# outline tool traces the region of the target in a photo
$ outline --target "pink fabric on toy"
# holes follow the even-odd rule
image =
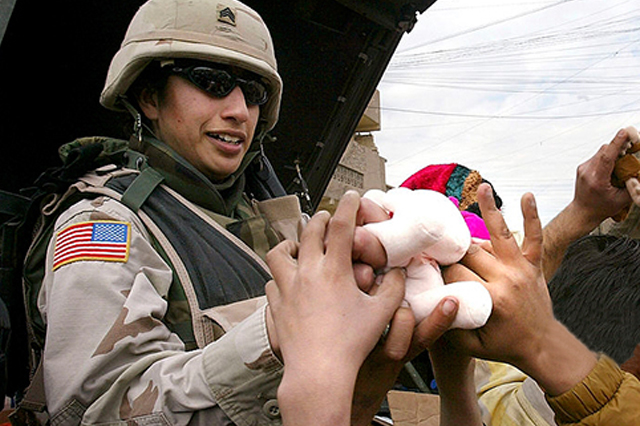
[[[405,299],[413,312],[417,323],[431,314],[443,298],[450,296],[457,298],[460,307],[452,328],[474,329],[484,325],[492,312],[492,301],[490,293],[479,281],[462,281],[445,284],[441,274],[440,265],[450,265],[457,262],[464,257],[471,244],[472,234],[463,214],[458,210],[456,197],[452,199],[437,191],[426,189],[413,190],[403,187],[398,187],[385,192],[378,190],[369,190],[362,196],[377,204],[386,211],[393,214],[393,219],[365,224],[364,228],[373,234],[381,243],[387,254],[387,268],[405,267]],[[470,214],[467,218],[474,219]]]
[[[460,211],[470,231],[472,237],[486,240],[490,240],[490,235],[486,226],[483,219],[474,213],[466,211]],[[459,201],[455,197],[449,196],[448,198],[457,206],[455,207],[459,207]]]
[[[474,213],[465,211],[462,211],[461,213],[470,231],[472,237],[486,240],[490,240],[490,235],[486,226],[484,220]]]

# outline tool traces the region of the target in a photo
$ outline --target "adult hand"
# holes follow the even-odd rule
[[[369,199],[361,198],[356,220],[356,225],[354,237],[352,256],[354,264],[354,272],[359,286],[363,291],[368,292],[372,287],[376,276],[375,272],[385,267],[387,263],[387,256],[384,248],[378,239],[371,233],[362,227],[363,224],[378,222],[389,219],[389,215],[384,210],[384,209]]]
[[[285,373],[278,392],[282,400],[283,417],[304,424],[304,419],[318,421],[315,417],[325,410],[336,416],[344,414],[339,401],[351,401],[357,373],[364,360],[376,344],[401,303],[404,292],[404,280],[401,271],[386,274],[381,284],[371,289],[368,295],[360,290],[354,276],[351,255],[360,197],[354,192],[348,192],[342,199],[333,218],[326,212],[317,213],[306,226],[298,245],[290,241],[281,243],[268,254],[267,262],[275,279],[267,285],[266,291],[274,326],[285,366]],[[349,420],[350,403],[346,413]],[[326,410],[329,405],[333,410]]]
[[[489,185],[483,184],[478,191],[478,199],[484,220],[491,235],[493,255],[473,245],[460,264],[447,268],[444,274],[447,282],[470,280],[482,282],[492,295],[494,305],[492,314],[485,326],[476,330],[453,330],[446,336],[459,348],[476,357],[507,362],[516,366],[534,378],[549,393],[556,394],[566,391],[585,377],[595,365],[595,356],[574,336],[554,318],[551,301],[541,267],[542,243],[542,231],[533,194],[524,194],[521,204],[524,220],[525,237],[521,251],[494,202]]]
[[[451,325],[457,312],[458,304],[454,298],[442,301],[432,314],[416,327],[413,313],[409,307],[401,307],[395,314],[391,322],[388,332],[367,358],[359,372],[354,395],[352,417],[352,425],[369,425],[372,417],[378,410],[387,392],[391,389],[404,365],[420,353],[429,348]],[[361,290],[367,292],[374,288],[374,272],[386,266],[387,260],[384,248],[376,237],[360,226],[366,224],[390,219],[388,213],[381,207],[369,199],[363,198],[358,211],[353,250],[354,268]]]
[[[614,187],[611,183],[611,178],[617,158],[627,147],[630,141],[628,132],[623,129],[618,132],[611,143],[602,146],[594,156],[577,168],[577,175],[573,200],[544,228],[543,267],[546,280],[550,280],[560,264],[568,246],[574,241],[590,232],[604,220],[609,217],[613,216],[631,204],[631,197],[626,189]]]
[[[626,189],[614,187],[611,183],[611,178],[616,161],[623,152],[629,145],[630,141],[628,132],[622,128],[609,144],[603,145],[593,157],[578,167],[573,202],[578,209],[578,213],[582,219],[596,226],[603,220],[616,214],[631,203],[631,199]]]
[[[529,349],[520,347],[520,338],[526,344],[538,344],[534,339],[536,331],[530,328],[533,323],[545,329],[553,319],[551,301],[540,268],[542,233],[532,194],[526,194],[522,199],[522,206],[525,219],[525,236],[522,253],[513,236],[507,227],[500,211],[496,208],[488,185],[481,185],[478,191],[478,201],[487,227],[490,231],[493,253],[483,250],[477,245],[472,245],[460,264],[453,265],[445,269],[444,276],[447,282],[470,280],[476,280],[485,284],[492,296],[494,305],[493,312],[486,326],[468,333],[458,333],[475,355],[484,358],[501,358],[505,361],[513,361],[521,356],[520,351],[527,353]],[[513,319],[513,311],[520,313]]]
[[[386,394],[393,386],[400,372],[406,363],[425,350],[429,349],[450,327],[454,320],[458,309],[458,301],[452,298],[443,299],[431,314],[416,326],[413,313],[409,307],[401,307],[394,316],[384,340],[379,343],[365,361],[359,372],[354,395],[352,417],[352,425],[369,425],[371,419],[379,409],[380,405]]]

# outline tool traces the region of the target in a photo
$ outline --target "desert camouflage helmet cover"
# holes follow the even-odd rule
[[[118,97],[125,95],[131,85],[149,63],[155,59],[188,58],[238,66],[262,76],[269,85],[270,98],[259,112],[266,123],[266,130],[272,129],[277,122],[282,90],[282,82],[278,73],[272,40],[264,22],[254,10],[235,0],[149,0],[138,11],[132,20],[119,50],[112,60],[101,96],[101,105],[117,111],[125,108],[118,104]]]

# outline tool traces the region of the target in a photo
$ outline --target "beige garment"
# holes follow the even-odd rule
[[[141,424],[220,424],[221,410],[238,426],[257,424],[281,424],[275,398],[283,368],[269,347],[263,308],[259,310],[232,329],[218,341],[212,342],[201,350],[185,351],[183,342],[161,321],[167,310],[166,296],[172,280],[172,271],[152,245],[150,238],[137,216],[116,200],[106,199],[84,200],[62,214],[56,223],[56,232],[78,223],[97,220],[112,220],[130,224],[129,255],[125,261],[78,260],[53,270],[54,237],[48,251],[46,272],[39,298],[39,308],[48,326],[43,368],[48,408],[53,425],[104,424],[118,425]]]

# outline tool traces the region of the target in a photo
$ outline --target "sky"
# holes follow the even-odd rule
[[[504,203],[502,210],[508,225],[514,231],[522,231],[520,199],[525,192],[534,193],[543,226],[572,200],[577,167],[595,154],[602,144],[609,143],[619,129],[631,125],[640,128],[640,0],[437,0],[433,6],[419,16],[415,28],[403,37],[378,87],[381,99],[381,130],[373,134],[381,156],[386,159],[387,184],[397,186],[416,171],[430,164],[458,163],[475,170],[492,183]]]

